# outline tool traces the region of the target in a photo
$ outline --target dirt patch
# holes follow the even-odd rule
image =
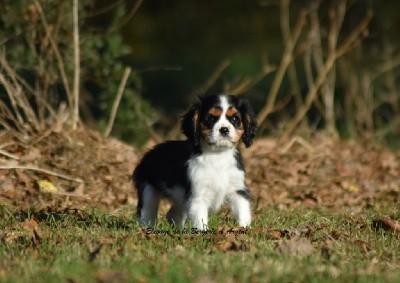
[[[300,205],[342,208],[349,208],[353,211],[382,203],[400,203],[400,155],[376,144],[353,141],[336,140],[317,133],[312,139],[306,141],[300,138],[296,138],[284,143],[272,138],[257,139],[253,146],[243,151],[248,176],[247,181],[253,196],[253,205],[256,210],[269,205],[276,205],[283,209]],[[131,174],[143,152],[114,139],[104,139],[99,133],[82,128],[73,132],[57,132],[22,143],[12,139],[6,132],[0,136],[0,166],[8,169],[0,169],[0,204],[24,207],[72,207],[92,206],[102,209],[118,208],[125,205],[136,205],[136,196],[132,187]]]

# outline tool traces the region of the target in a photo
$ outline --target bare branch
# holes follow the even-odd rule
[[[115,119],[118,108],[119,105],[128,79],[131,72],[131,68],[127,67],[123,75],[117,94],[113,104],[112,109],[107,127],[104,134],[105,137],[108,137],[111,132]]]
[[[33,166],[14,166],[0,165],[0,170],[12,170],[17,169],[34,171],[54,176],[71,181],[79,183],[84,183],[82,179],[69,176],[59,173]]]
[[[143,1],[144,0],[137,0],[135,4],[132,8],[130,12],[128,14],[122,21],[120,25],[119,25],[117,29],[119,30],[120,29],[127,24],[130,20],[136,13],[140,7]]]
[[[344,41],[337,50],[331,50],[327,58],[314,83],[309,90],[304,104],[298,111],[293,119],[289,124],[287,129],[284,135],[283,134],[283,139],[287,138],[294,130],[304,117],[318,93],[318,91],[324,82],[329,72],[332,68],[336,60],[343,55],[351,50],[353,44],[365,30],[368,26],[369,23],[372,18],[372,12],[368,12],[364,18],[354,29],[350,35],[346,37]]]
[[[228,59],[224,59],[216,68],[203,84],[201,86],[198,91],[199,94],[202,95],[206,94],[209,90],[214,83],[215,85],[215,83],[221,75],[231,63],[232,62]]]
[[[72,121],[72,128],[75,129],[79,120],[79,96],[80,74],[80,54],[79,37],[79,33],[78,10],[78,0],[73,0],[73,28],[74,50],[74,78],[73,89],[74,99]]]
[[[287,42],[282,59],[269,93],[266,103],[257,116],[257,121],[261,125],[274,108],[275,101],[285,73],[288,67],[293,59],[293,51],[299,37],[302,31],[306,21],[307,13],[303,10],[301,12],[295,27],[294,33],[292,37],[293,42]]]
[[[73,98],[68,80],[65,70],[65,67],[64,62],[58,47],[51,33],[45,16],[41,5],[39,1],[35,0],[35,5],[40,15],[42,23],[44,27],[46,34],[47,37],[54,52],[55,53],[58,64],[59,70],[63,83],[68,98],[69,104],[69,105],[72,109],[73,105]]]
[[[0,150],[0,154],[10,158],[13,159],[17,160],[21,159],[19,157],[8,152],[1,149]]]

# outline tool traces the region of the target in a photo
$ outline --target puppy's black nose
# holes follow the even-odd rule
[[[219,129],[221,135],[223,136],[227,136],[229,133],[229,129],[226,127],[221,127],[220,130]]]

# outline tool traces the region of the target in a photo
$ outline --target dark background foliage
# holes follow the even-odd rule
[[[166,1],[119,1],[89,0],[80,2],[81,96],[81,117],[86,123],[104,130],[125,67],[131,66],[133,71],[128,81],[117,115],[112,134],[130,142],[142,144],[149,139],[149,127],[162,134],[168,133],[189,104],[202,84],[221,61],[228,58],[231,64],[218,78],[207,93],[217,93],[246,78],[256,76],[267,63],[278,66],[282,56],[284,45],[281,30],[279,1],[186,1],[182,0]],[[395,141],[399,134],[398,127],[399,103],[396,92],[399,84],[399,70],[396,65],[390,69],[390,73],[371,78],[381,66],[398,56],[399,38],[398,33],[399,19],[396,14],[400,6],[397,1],[356,0],[347,2],[346,12],[339,38],[339,42],[349,34],[370,9],[375,13],[363,42],[342,58],[336,66],[335,99],[335,119],[338,132],[346,136],[359,136],[365,131],[381,131],[379,136]],[[44,97],[57,109],[66,100],[65,93],[58,71],[56,57],[45,33],[44,27],[34,1],[27,0],[7,1],[0,2],[0,28],[1,48],[11,66],[34,87],[43,93]],[[71,0],[56,1],[44,0],[40,2],[50,28],[64,61],[67,75],[72,78],[72,37]],[[286,74],[279,89],[278,98],[285,100],[289,93],[289,100],[282,109],[272,114],[263,125],[261,133],[270,133],[280,129],[283,121],[290,119],[299,107],[290,95],[293,86]],[[290,1],[290,23],[292,30],[301,10],[317,3],[321,29],[322,46],[326,48],[330,21],[329,14],[338,1]],[[265,101],[276,73],[272,71],[246,91],[245,96],[250,99],[256,111],[260,110]],[[310,125],[321,128],[326,127],[322,108],[316,100],[307,115],[307,120]],[[303,68],[303,58],[300,53],[294,62],[296,68],[300,90],[299,96],[304,98],[308,88]],[[353,92],[360,95],[350,94],[351,87],[356,88]],[[362,88],[367,85],[371,86],[367,92]],[[367,105],[369,99],[373,99],[373,105]],[[301,37],[306,39],[307,33],[303,32]],[[369,112],[363,114],[364,105]],[[360,84],[350,84],[356,81]]]

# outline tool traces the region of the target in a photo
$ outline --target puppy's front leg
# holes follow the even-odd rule
[[[240,226],[245,227],[246,227],[250,226],[251,222],[250,196],[249,192],[247,188],[244,188],[246,189],[236,191],[228,196],[228,201],[230,205],[232,213]]]
[[[205,202],[201,199],[198,198],[194,198],[189,201],[188,206],[188,211],[187,213],[189,218],[191,222],[192,228],[195,228],[199,230],[207,230],[208,226],[208,207]]]

